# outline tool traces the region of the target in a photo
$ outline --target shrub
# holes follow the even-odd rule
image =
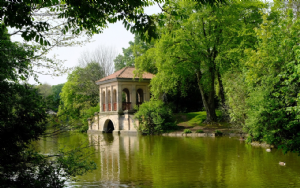
[[[151,100],[143,103],[138,109],[138,110],[135,114],[135,119],[136,117],[139,121],[139,125],[138,130],[143,133],[148,134],[152,134],[165,132],[169,130],[173,130],[177,128],[176,124],[172,115],[172,112],[170,108],[165,105],[162,101],[153,99]]]
[[[195,131],[197,132],[195,133],[204,133],[204,131],[200,129]]]
[[[223,133],[221,131],[217,130],[215,130],[215,134],[218,135],[222,135]]]
[[[189,129],[184,129],[183,133],[191,133],[193,132]]]
[[[78,131],[83,133],[87,132],[88,128],[88,123],[87,119],[89,118],[93,118],[95,113],[95,112],[99,112],[100,106],[98,102],[97,106],[93,107],[91,107],[88,109],[83,111],[82,115],[81,116],[80,120],[82,124],[80,126],[80,122],[78,127],[75,128],[79,130]]]

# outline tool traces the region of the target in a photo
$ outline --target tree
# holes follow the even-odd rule
[[[63,33],[69,32],[73,34],[78,34],[85,30],[86,34],[91,35],[95,33],[101,33],[103,28],[107,27],[107,23],[113,23],[122,20],[125,28],[133,33],[141,34],[142,38],[146,38],[147,36],[154,37],[156,36],[154,20],[154,17],[143,13],[143,8],[155,4],[165,2],[162,0],[150,0],[146,1],[140,0],[122,0],[110,1],[106,0],[96,1],[84,1],[70,0],[66,1],[46,0],[42,2],[38,1],[25,0],[21,1],[1,1],[0,12],[0,21],[9,27],[15,27],[25,40],[32,40],[34,39],[45,45],[50,45],[49,41],[47,38],[47,32],[52,30],[51,20],[45,20],[41,21],[37,18],[44,16],[54,16],[59,19],[55,27],[59,27]],[[215,3],[215,0],[196,0],[201,3]]]
[[[267,6],[259,1],[245,1],[247,2],[234,1],[217,7],[213,6],[205,5],[199,7],[192,3],[184,1],[180,1],[174,3],[164,4],[165,9],[170,12],[174,9],[180,16],[174,16],[167,14],[163,17],[165,21],[160,31],[161,35],[160,39],[156,42],[155,47],[147,51],[146,55],[136,59],[137,74],[139,74],[153,65],[157,68],[158,72],[151,82],[152,92],[155,96],[159,96],[164,92],[174,92],[179,80],[181,83],[181,91],[185,90],[185,83],[191,82],[193,78],[197,79],[197,82],[201,96],[207,115],[206,122],[212,122],[217,121],[215,110],[215,83],[217,82],[223,94],[223,87],[221,74],[229,68],[232,60],[234,61],[233,52],[242,51],[246,44],[253,44],[254,33],[253,30],[262,21],[260,11]],[[224,95],[221,100],[225,101]],[[243,27],[245,32],[241,33]]]
[[[300,83],[299,76],[300,49],[299,47],[300,21],[296,14],[294,14],[292,9],[281,9],[283,3],[278,1],[272,8],[272,13],[264,15],[264,20],[260,27],[256,29],[256,33],[259,40],[255,49],[248,49],[243,61],[247,67],[242,74],[243,80],[246,84],[247,97],[245,98],[246,108],[246,117],[244,129],[249,135],[249,141],[263,141],[283,149],[284,153],[290,151],[300,153],[300,142],[299,138],[300,134],[299,126],[300,110],[298,102],[299,98],[299,87]],[[271,16],[277,19],[270,19]]]
[[[134,66],[134,64],[135,58],[140,56],[144,54],[149,48],[153,47],[153,41],[149,43],[142,41],[139,35],[135,35],[134,40],[135,41],[130,41],[129,44],[130,46],[127,48],[122,48],[123,52],[123,55],[119,55],[114,59],[115,71],[120,70],[125,67]]]
[[[95,168],[95,164],[88,160],[82,161],[81,152],[77,150],[72,151],[68,153],[61,151],[56,155],[50,156],[43,155],[32,149],[30,145],[33,141],[38,140],[41,136],[45,135],[46,125],[46,117],[47,117],[44,100],[38,94],[37,90],[27,84],[20,84],[20,82],[25,80],[33,73],[30,58],[34,53],[30,46],[13,43],[10,40],[5,27],[1,24],[0,31],[0,52],[1,56],[0,71],[0,160],[0,177],[1,187],[63,187],[65,181],[75,176],[91,170]],[[47,160],[52,156],[57,160]]]
[[[97,63],[101,67],[102,71],[101,75],[98,76],[104,77],[109,75],[113,73],[114,71],[113,61],[116,57],[117,56],[117,52],[115,48],[107,46],[98,46],[93,52],[89,52],[87,51],[81,54],[81,56],[79,59],[79,66],[83,68],[88,66],[91,63]],[[96,78],[92,78],[93,80]]]
[[[57,112],[59,107],[60,102],[61,98],[60,100],[60,94],[62,90],[62,87],[65,85],[63,84],[57,84],[59,85],[54,85],[51,87],[53,95],[52,93],[52,96],[50,96],[52,104],[51,102],[50,106],[51,104],[51,109],[56,112]]]
[[[77,127],[82,127],[84,124],[87,129],[87,122],[85,114],[88,109],[98,106],[99,104],[99,89],[95,82],[105,76],[104,72],[101,66],[97,63],[90,62],[86,67],[76,67],[72,73],[68,75],[68,81],[64,85],[60,94],[61,104],[59,107],[58,115],[60,116],[60,119],[69,121],[68,123],[76,126]],[[97,110],[99,112],[99,106]]]
[[[50,85],[46,83],[45,83],[41,85],[36,86],[38,87],[37,88],[39,92],[39,94],[45,98],[46,98],[54,93],[52,93],[51,85]]]

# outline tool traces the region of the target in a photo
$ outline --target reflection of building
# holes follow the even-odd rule
[[[99,159],[100,164],[98,164],[101,176],[101,181],[118,182],[125,178],[123,177],[131,174],[127,174],[133,172],[128,172],[132,167],[134,163],[131,158],[138,149],[139,142],[137,141],[138,137],[134,135],[133,136],[125,135],[101,134],[89,134],[89,140],[90,144],[94,146],[96,151],[100,152],[100,161]]]
[[[132,132],[130,131],[136,132],[135,125],[138,125],[138,121],[133,118],[134,108],[137,104],[137,106],[150,99],[149,84],[151,79],[155,75],[148,73],[144,73],[141,81],[138,77],[134,77],[133,71],[136,69],[132,67],[126,67],[108,76],[97,81],[96,84],[99,85],[100,97],[100,113],[95,114],[95,117],[91,120],[89,120],[89,128],[88,132],[95,132],[99,131],[102,132]]]

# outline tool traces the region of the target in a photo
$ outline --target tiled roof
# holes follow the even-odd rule
[[[137,79],[140,77],[134,77],[134,73],[133,72],[135,69],[135,67],[126,67],[112,74],[97,81],[95,81],[97,82],[95,83],[100,82],[116,78],[137,78]],[[153,74],[145,72],[142,77],[144,79],[151,79],[155,76]]]

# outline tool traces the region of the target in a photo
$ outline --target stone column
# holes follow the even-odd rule
[[[132,85],[131,94],[131,108],[129,109],[133,109],[135,107],[136,103],[136,85],[134,84]]]
[[[122,88],[121,84],[118,83],[117,90],[117,110],[118,112],[123,111],[122,108]]]
[[[107,113],[108,109],[108,97],[107,94],[108,96],[107,88],[106,86],[105,89],[105,110]]]
[[[113,105],[114,107],[113,102],[113,96],[114,94],[113,90],[113,86],[111,84],[110,89],[110,94],[111,92],[110,96],[111,110],[112,111],[114,111]]]
[[[99,86],[99,91],[100,95],[99,93],[100,103],[100,108],[99,112],[103,112],[103,108],[102,110],[103,106],[102,104],[103,104],[102,92],[100,87]]]

